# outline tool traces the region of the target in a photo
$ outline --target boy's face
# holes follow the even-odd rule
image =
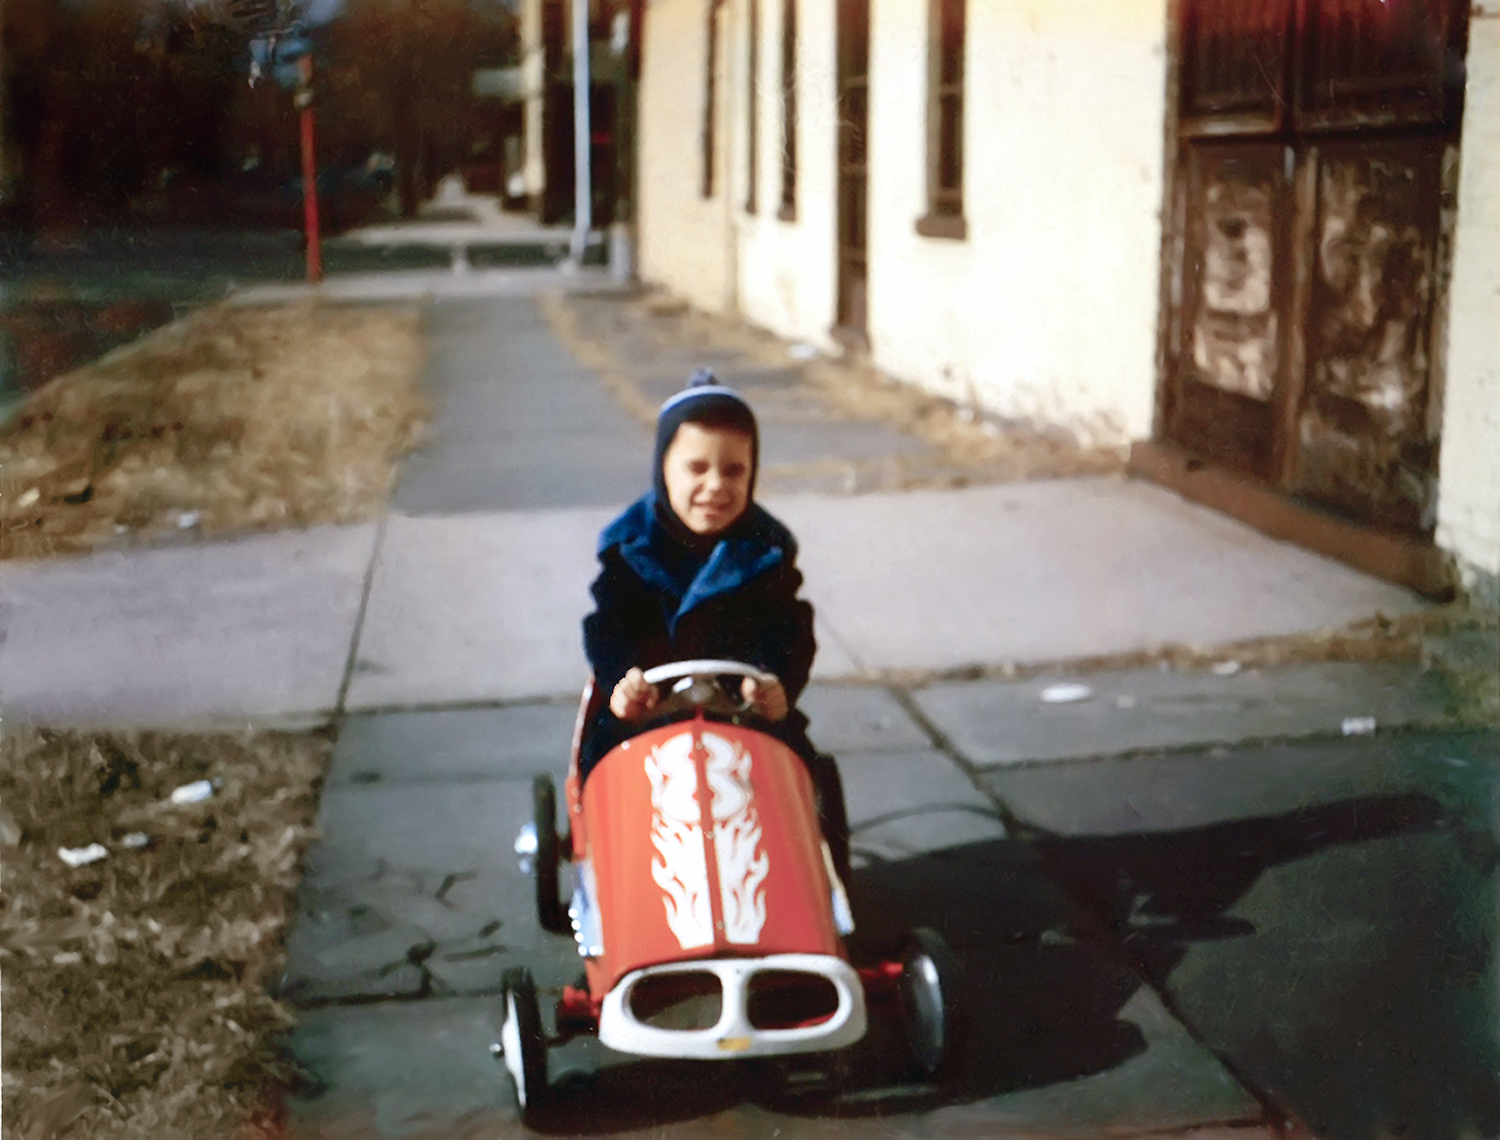
[[[726,428],[707,427],[686,421],[678,429],[666,451],[663,462],[663,475],[670,506],[679,519],[694,533],[705,536],[717,534],[732,525],[747,508],[753,458],[751,437],[745,433]]]

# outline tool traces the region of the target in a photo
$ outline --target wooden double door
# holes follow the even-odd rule
[[[1440,436],[1443,316],[1455,205],[1467,8],[1460,0],[1183,0],[1177,40],[1177,158],[1170,211],[1166,362],[1160,421],[1165,437],[1195,458],[1245,475],[1355,521],[1410,534],[1430,534],[1435,520],[1437,455]]]
[[[837,290],[834,334],[847,343],[863,345],[867,336],[868,228],[868,174],[867,161],[870,0],[837,0],[837,66],[836,73],[837,155]]]

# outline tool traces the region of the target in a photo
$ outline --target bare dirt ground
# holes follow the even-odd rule
[[[62,1137],[247,1138],[279,1135],[277,1091],[291,1079],[274,1041],[291,1017],[272,997],[299,859],[309,839],[330,741],[321,735],[200,736],[19,731],[6,724],[0,741],[0,997],[3,1001],[3,1113],[6,1135],[28,1140]],[[417,442],[428,411],[416,385],[424,352],[418,312],[413,308],[361,309],[306,304],[265,309],[210,307],[35,390],[0,434],[0,558],[39,558],[182,536],[367,519],[385,510],[400,456]],[[174,804],[173,791],[199,783],[207,798]]]
[[[278,1135],[275,1090],[291,1078],[274,1045],[274,1035],[292,1019],[268,993],[280,963],[299,859],[312,834],[317,792],[331,742],[322,736],[254,734],[239,737],[8,731],[0,744],[0,837],[5,865],[0,906],[0,984],[3,988],[4,1112],[8,1135],[27,1140],[61,1137],[244,1138]]]
[[[158,539],[177,530],[210,533],[368,519],[383,510],[393,484],[399,456],[416,444],[427,411],[416,385],[422,353],[418,313],[413,309],[360,309],[308,304],[267,308],[210,307],[55,380],[34,392],[0,434],[0,558],[30,558]]]

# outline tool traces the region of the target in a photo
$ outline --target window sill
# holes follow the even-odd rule
[[[777,212],[777,219],[784,222],[795,222],[797,219],[797,213],[794,205],[782,205]]]
[[[929,214],[917,219],[915,225],[916,232],[921,236],[955,240],[967,240],[967,221],[962,215],[937,215]]]

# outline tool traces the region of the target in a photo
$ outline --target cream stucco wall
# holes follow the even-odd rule
[[[1449,296],[1448,347],[1440,464],[1437,542],[1457,556],[1471,588],[1493,593],[1500,573],[1500,0],[1483,0],[1471,20],[1453,271]]]
[[[663,285],[710,312],[736,311],[780,335],[832,345],[827,333],[835,288],[834,237],[833,0],[800,0],[798,50],[797,210],[794,219],[779,218],[782,134],[780,96],[780,0],[761,0],[757,156],[758,201],[755,214],[745,212],[750,168],[748,153],[748,54],[749,6],[746,0],[729,0],[720,8],[718,174],[712,199],[701,198],[701,125],[705,44],[705,0],[653,0],[646,11],[641,101],[640,274],[645,281]]]
[[[925,209],[925,0],[877,0],[871,191],[871,332],[877,364],[960,400],[974,400],[1001,414],[1066,426],[1094,442],[1120,444],[1149,434],[1154,403],[1166,73],[1166,0],[1024,0],[969,4],[964,189],[968,237],[961,241],[918,236],[913,222]]]
[[[544,88],[544,52],[541,40],[541,0],[522,0],[520,8],[520,23],[521,69],[524,105],[524,155],[523,174],[526,194],[534,199],[545,189],[545,174],[542,144],[542,119]]]
[[[734,202],[735,187],[726,169],[726,157],[731,154],[726,92],[732,92],[736,46],[730,32],[734,13],[727,6],[720,13],[716,174],[713,197],[701,195],[702,159],[701,130],[705,90],[704,73],[707,49],[706,0],[653,0],[646,9],[643,33],[643,66],[639,95],[639,272],[644,281],[665,285],[697,307],[717,312],[733,307],[735,294],[729,209]]]
[[[1069,426],[1090,440],[1118,444],[1149,434],[1154,398],[1165,77],[1166,0],[1038,0],[970,4],[965,128],[967,241],[923,238],[913,228],[925,208],[926,0],[872,0],[869,213],[869,330],[874,364],[893,375],[1007,415]],[[642,275],[712,310],[733,309],[782,336],[829,346],[836,292],[835,89],[835,6],[832,0],[800,0],[798,29],[798,197],[795,220],[780,219],[780,0],[761,2],[758,210],[745,213],[748,3],[728,0],[721,46],[721,145],[728,149],[731,199],[705,203],[697,194],[703,41],[702,0],[656,0],[648,7],[642,108]]]
[[[836,294],[836,121],[834,109],[836,28],[834,0],[798,0],[797,122],[796,145],[797,191],[794,218],[780,218],[782,151],[785,142],[781,98],[781,0],[761,0],[761,39],[759,56],[758,207],[753,217],[737,208],[740,311],[751,321],[783,337],[833,348],[830,332]],[[735,144],[742,184],[749,161],[743,126]],[[748,27],[748,3],[735,0],[742,13],[740,44]],[[744,124],[749,99],[742,93],[736,122]],[[748,90],[742,70],[738,91]],[[736,205],[742,207],[746,195],[741,191]],[[749,53],[741,45],[737,53],[746,59]]]

